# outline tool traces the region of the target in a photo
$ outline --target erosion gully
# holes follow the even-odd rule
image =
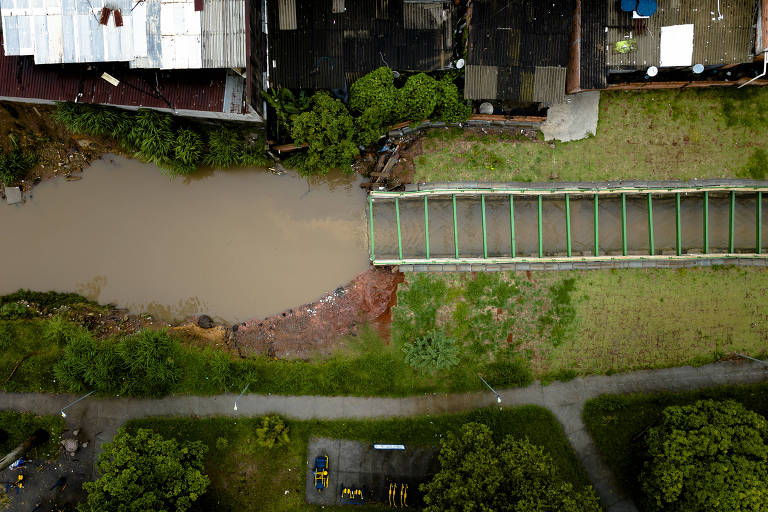
[[[146,312],[159,319],[171,321],[203,312],[223,321],[236,322],[262,317],[314,300],[368,268],[365,199],[356,177],[336,173],[310,182],[290,171],[278,176],[262,169],[217,170],[199,173],[193,178],[169,178],[153,165],[109,155],[93,163],[80,181],[50,180],[35,187],[24,204],[15,206],[0,205],[0,223],[3,227],[0,272],[0,294],[20,289],[75,291],[103,303],[113,303],[137,313]]]

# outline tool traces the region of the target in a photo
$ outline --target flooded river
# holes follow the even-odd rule
[[[211,171],[193,179],[167,178],[154,166],[121,157],[109,156],[92,164],[80,181],[68,182],[61,179],[39,184],[21,207],[0,204],[0,222],[3,238],[0,271],[0,294],[21,288],[78,292],[92,299],[171,320],[202,312],[231,323],[266,316],[316,299],[349,281],[368,266],[364,194],[354,177],[337,174],[310,183],[292,172],[277,176],[263,170]]]

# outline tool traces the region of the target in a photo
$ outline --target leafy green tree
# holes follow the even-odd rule
[[[460,348],[455,339],[447,335],[441,330],[433,330],[423,336],[415,338],[413,342],[404,344],[403,350],[407,364],[423,373],[428,373],[433,375],[439,371],[451,368],[459,363]]]
[[[437,93],[435,110],[431,117],[435,120],[450,123],[454,123],[464,121],[468,119],[472,112],[472,106],[468,105],[457,85],[451,79],[449,74],[437,83]]]
[[[264,416],[256,430],[256,435],[257,443],[263,447],[270,448],[283,445],[289,443],[289,427],[285,425],[284,421],[278,416]]]
[[[666,407],[660,424],[647,432],[648,457],[641,479],[642,487],[652,509],[675,512],[716,511],[768,511],[768,419],[733,401],[702,400],[690,405]]]
[[[407,121],[419,122],[430,117],[437,105],[438,83],[435,79],[424,73],[419,73],[408,78],[403,88],[399,90],[400,94],[400,99],[397,109],[398,120]]]
[[[496,444],[489,428],[484,424],[466,423],[458,433],[451,432],[442,440],[439,458],[441,469],[429,483],[421,485],[425,503],[424,512],[463,512],[467,511],[522,512],[556,511],[561,512],[597,512],[602,509],[592,489],[575,490],[571,483],[563,482],[559,477],[552,458],[540,447],[532,444],[526,439],[520,441],[508,435],[501,444]]]
[[[78,506],[79,512],[186,512],[205,491],[210,481],[204,472],[203,459],[207,447],[201,442],[179,442],[174,439],[167,439],[147,429],[139,429],[134,435],[120,428],[113,442],[104,444],[104,450],[99,456],[97,466],[101,475],[96,481],[83,483],[83,487],[87,494],[86,501]]]
[[[355,136],[354,120],[343,103],[331,97],[328,93],[321,91],[314,94],[311,99],[312,109],[293,117],[292,137],[297,145],[308,144],[308,150],[298,170],[303,174],[318,174],[323,175],[333,168],[340,168],[345,172],[351,172],[350,165],[355,157],[360,153],[353,140]]]
[[[394,78],[392,70],[386,67],[381,67],[356,80],[350,88],[350,98],[349,105],[351,110],[360,115],[370,108],[374,108],[384,116],[383,123],[394,121],[392,117],[399,99],[399,93],[394,84]]]

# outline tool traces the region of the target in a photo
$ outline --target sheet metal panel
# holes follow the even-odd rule
[[[206,0],[202,14],[202,66],[208,68],[246,68],[246,49],[245,0]]]
[[[536,67],[534,74],[533,101],[551,104],[563,103],[565,99],[566,68],[562,67]]]

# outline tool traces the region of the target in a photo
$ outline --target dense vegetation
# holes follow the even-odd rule
[[[358,146],[367,146],[377,141],[386,131],[388,126],[401,122],[420,122],[425,119],[452,123],[467,119],[471,113],[471,106],[467,105],[454,81],[455,75],[447,74],[438,80],[424,73],[409,76],[401,88],[396,87],[395,78],[391,69],[382,67],[362,77],[351,86],[348,107],[322,90],[308,99],[301,93],[297,96],[287,90],[269,91],[264,97],[276,111],[279,128],[286,130],[297,145],[306,145],[307,150],[290,157],[287,163],[305,174],[326,174],[330,168],[340,168],[346,172],[354,159],[359,153]]]
[[[48,439],[39,439],[40,443],[29,451],[27,455],[39,459],[56,459],[61,449],[61,435],[65,427],[64,419],[58,415],[41,416],[31,413],[23,413],[8,410],[0,412],[0,454],[4,455],[25,441],[38,430],[42,430],[47,433]]]
[[[651,461],[662,462],[665,458],[663,446],[647,437],[652,429],[655,439],[660,441],[663,434],[670,433],[669,454],[678,462],[667,466],[669,478],[663,483],[666,493],[658,496],[673,496],[677,491],[699,489],[693,494],[685,493],[687,499],[712,496],[711,489],[726,488],[726,481],[720,481],[706,490],[709,469],[718,472],[711,456],[726,452],[733,455],[735,460],[728,462],[730,455],[722,458],[722,468],[740,460],[746,463],[752,456],[738,456],[748,446],[757,447],[758,451],[748,450],[755,454],[765,447],[765,435],[760,442],[754,435],[760,430],[749,425],[755,417],[732,405],[724,406],[730,417],[714,418],[721,415],[693,405],[702,400],[733,401],[764,418],[768,413],[768,383],[742,386],[725,386],[690,392],[622,395],[603,395],[586,403],[583,413],[585,423],[598,448],[601,457],[612,471],[621,487],[645,510],[657,510],[656,496],[648,498],[642,486],[649,486]],[[724,508],[701,506],[697,510],[734,510],[726,507],[727,501],[722,501]],[[679,507],[683,504],[670,502],[665,510],[690,510]],[[648,450],[651,443],[659,448],[652,457]],[[671,412],[671,421],[667,421],[665,411],[671,406],[675,407]],[[685,482],[692,483],[694,487],[680,487]],[[735,471],[719,475],[731,474],[734,478],[739,474]],[[716,483],[720,477],[710,474]],[[700,479],[694,483],[690,478]]]
[[[3,185],[8,186],[17,183],[26,177],[28,171],[37,164],[38,158],[36,153],[22,149],[19,145],[17,139],[12,135],[9,136],[12,148],[10,152],[6,153],[0,153],[0,181]]]
[[[103,445],[103,452],[99,455],[97,466],[100,475],[97,480],[82,484],[88,498],[77,507],[80,512],[101,512],[108,511],[141,512],[151,510],[159,512],[186,512],[205,491],[210,482],[203,470],[203,462],[207,447],[199,441],[168,439],[147,429],[139,429],[133,434],[121,428],[112,442]]]
[[[305,503],[306,468],[308,441],[311,436],[356,440],[365,443],[404,443],[408,446],[437,446],[440,438],[452,431],[458,432],[464,423],[471,422],[482,423],[492,430],[493,443],[501,443],[508,434],[519,440],[525,439],[542,448],[547,457],[551,457],[561,479],[582,490],[589,482],[558,422],[546,409],[533,406],[483,409],[460,414],[426,416],[380,420],[297,421],[285,419],[285,424],[290,430],[289,442],[271,448],[263,447],[256,442],[257,429],[262,425],[263,418],[153,418],[130,421],[126,427],[131,433],[140,428],[148,428],[166,437],[186,441],[201,441],[209,448],[205,457],[205,469],[211,480],[209,490],[199,499],[199,509],[232,512],[255,510],[262,512],[281,512],[314,511],[320,508]],[[341,482],[335,479],[339,461],[331,460],[331,487],[337,487]],[[350,507],[327,507],[323,510],[345,511]]]
[[[264,166],[270,162],[264,151],[264,139],[259,137],[253,142],[247,142],[241,132],[235,129],[222,126],[214,129],[204,129],[196,123],[168,114],[149,109],[140,109],[134,112],[96,105],[69,103],[58,103],[53,116],[71,132],[84,135],[108,137],[115,140],[124,150],[134,153],[136,157],[155,164],[173,175],[189,175],[203,165],[222,168],[240,166]]]
[[[542,447],[534,445],[527,439],[518,439],[509,435],[500,443],[494,442],[492,431],[486,425],[478,423],[467,423],[462,426],[459,432],[450,432],[441,441],[440,460],[440,470],[429,483],[422,485],[425,503],[424,512],[456,512],[472,510],[488,510],[503,512],[531,512],[547,510],[566,512],[597,512],[603,509],[591,488],[575,489],[572,483],[563,481],[553,460]]]
[[[690,405],[670,406],[663,410],[660,424],[649,429],[646,438],[648,459],[641,477],[642,486],[651,508],[661,511],[695,512],[703,510],[738,511],[756,511],[768,509],[768,419],[747,409],[742,404],[732,401],[702,400]]]

